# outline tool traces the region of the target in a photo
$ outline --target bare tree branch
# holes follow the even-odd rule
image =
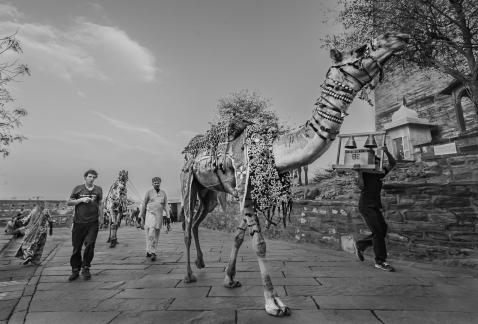
[[[378,34],[391,30],[397,30],[411,34],[411,43],[403,57],[409,64],[410,68],[432,69],[448,75],[461,82],[465,85],[478,79],[478,8],[475,0],[418,0],[414,1],[404,0],[340,0],[339,3],[343,5],[343,9],[339,15],[337,20],[344,25],[346,32],[342,35],[335,35],[325,38],[326,46],[330,47],[338,45],[350,47],[374,37]],[[393,69],[403,64],[403,60],[389,65],[387,69]],[[476,107],[478,107],[478,93],[471,95]]]
[[[15,142],[20,142],[27,138],[22,135],[12,134],[12,131],[16,128],[20,127],[22,118],[26,116],[27,112],[23,109],[8,109],[6,105],[14,101],[14,99],[7,88],[8,83],[16,80],[20,75],[30,75],[30,71],[27,65],[19,64],[16,60],[12,62],[4,62],[0,63],[0,154],[4,157],[9,156],[9,146]],[[0,39],[0,55],[7,53],[8,51],[12,51],[16,53],[21,53],[22,49],[19,41],[15,38],[16,34],[14,34]]]

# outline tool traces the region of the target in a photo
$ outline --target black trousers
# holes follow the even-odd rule
[[[92,222],[90,223],[74,223],[72,231],[72,242],[73,250],[72,255],[70,259],[70,264],[73,270],[78,270],[82,267],[90,267],[92,260],[94,256],[94,252],[95,244],[99,228],[99,222]],[[83,244],[85,245],[83,256],[81,255]]]
[[[365,250],[368,246],[373,246],[375,257],[376,262],[382,262],[386,261],[387,257],[387,252],[386,248],[385,239],[387,232],[388,227],[385,221],[382,213],[380,209],[375,207],[369,207],[359,206],[359,210],[363,217],[372,234],[356,242],[358,249]]]

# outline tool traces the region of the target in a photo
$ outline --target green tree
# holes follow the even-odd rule
[[[264,98],[257,92],[250,92],[247,90],[242,90],[237,92],[232,93],[226,97],[220,99],[217,108],[218,117],[219,121],[227,122],[236,118],[239,118],[262,126],[279,130],[280,126],[279,123],[279,119],[276,113],[269,109],[271,105],[269,100]]]
[[[15,61],[8,61],[0,64],[0,152],[4,157],[8,156],[10,145],[15,142],[21,142],[25,137],[21,135],[14,133],[15,129],[21,126],[21,119],[26,116],[27,113],[25,109],[19,108],[10,108],[11,104],[15,101],[7,87],[10,82],[15,81],[20,75],[31,75],[28,66],[21,64],[19,64]],[[5,56],[13,52],[15,54],[20,54],[22,51],[19,41],[12,35],[0,39],[0,55]]]
[[[478,110],[478,5],[477,0],[339,0],[344,5],[337,20],[345,26],[345,32],[340,35],[326,37],[326,42],[328,46],[341,49],[355,45],[361,44],[380,34],[390,30],[406,32],[411,35],[411,43],[407,52],[399,56],[405,61],[401,61],[403,68],[418,68],[435,70],[451,77],[463,84],[475,106]],[[388,68],[397,68],[396,64],[391,64]],[[413,64],[403,64],[406,61]]]

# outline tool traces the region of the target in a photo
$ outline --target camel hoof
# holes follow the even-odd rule
[[[267,314],[268,314],[275,317],[282,317],[289,316],[291,315],[291,311],[290,308],[286,307],[284,308],[286,309],[277,309],[271,312],[267,312],[267,310],[266,309]]]
[[[276,297],[277,298],[273,298],[271,302],[266,302],[265,309],[266,313],[272,316],[277,317],[282,317],[289,316],[291,315],[291,311],[289,307],[288,307],[280,301],[280,299]]]
[[[196,282],[197,280],[197,278],[192,274],[187,274],[184,278],[184,283],[189,283]]]
[[[204,268],[205,266],[205,264],[203,260],[196,259],[195,263],[197,268],[200,269]]]
[[[229,288],[237,288],[242,286],[242,285],[239,281],[235,280],[232,280],[224,283],[224,287]]]

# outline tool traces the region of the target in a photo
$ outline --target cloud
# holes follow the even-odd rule
[[[43,142],[48,141],[55,141],[64,143],[69,145],[73,144],[80,145],[87,145],[88,143],[87,141],[80,139],[76,139],[69,137],[64,134],[62,135],[55,136],[51,135],[34,135],[29,137],[30,140],[35,141]]]
[[[78,138],[90,141],[92,140],[97,141],[102,141],[113,145],[119,148],[126,150],[135,150],[139,151],[153,155],[158,155],[158,152],[149,148],[144,147],[137,145],[131,145],[127,144],[122,141],[117,140],[109,136],[104,135],[95,133],[83,133],[72,131],[68,133],[68,134],[74,137],[78,137]]]
[[[155,58],[151,51],[141,45],[133,40],[123,31],[116,27],[100,25],[78,19],[75,26],[71,31],[70,35],[75,42],[85,48],[95,49],[100,56],[108,60],[108,63],[114,65],[117,76],[121,75],[126,78],[140,79],[146,82],[150,82],[155,81],[157,70]]]
[[[20,12],[19,12],[17,8],[10,4],[0,4],[0,17],[4,18],[5,17],[16,19],[20,19],[26,17]]]
[[[116,26],[101,25],[90,22],[83,18],[76,18],[68,28],[59,28],[52,25],[22,22],[23,15],[14,7],[10,5],[1,5],[0,9],[5,8],[3,15],[7,18],[0,22],[0,34],[7,35],[17,32],[17,38],[21,43],[24,50],[23,58],[29,63],[33,70],[38,69],[70,81],[77,77],[113,82],[122,81],[134,81],[151,82],[156,81],[159,71],[155,58],[151,51],[134,40],[127,33]]]
[[[88,2],[84,4],[85,7],[90,8],[94,11],[100,13],[104,12],[104,8],[98,3]]]
[[[165,138],[150,129],[146,127],[140,126],[135,125],[109,117],[101,113],[97,112],[91,112],[94,114],[98,116],[114,126],[121,129],[136,132],[143,133],[148,135],[154,138],[159,142],[164,145],[168,145],[169,143]]]
[[[75,131],[71,131],[69,132],[56,135],[58,136],[48,135],[35,135],[29,138],[33,141],[34,140],[43,142],[54,141],[64,143],[68,145],[80,145],[82,148],[87,147],[91,147],[91,141],[100,141],[108,143],[113,145],[121,149],[128,150],[135,150],[143,152],[154,156],[158,156],[158,152],[152,149],[145,147],[137,145],[133,145],[127,144],[122,141],[113,138],[109,136],[95,133],[83,133]]]

